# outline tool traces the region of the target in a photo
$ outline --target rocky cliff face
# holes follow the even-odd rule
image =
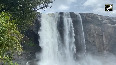
[[[107,53],[111,53],[115,55],[116,55],[116,18],[112,17],[104,16],[91,13],[80,13],[81,16],[84,29],[85,37],[86,48],[87,52],[94,54],[101,54],[106,52]],[[22,54],[23,59],[24,58],[27,57],[27,58],[23,60],[26,60],[25,64],[28,61],[35,59],[35,53],[40,52],[41,48],[39,46],[38,38],[39,40],[38,30],[39,30],[41,25],[40,24],[40,18],[38,21],[37,19],[34,25],[31,29],[27,31],[26,35],[33,39],[33,41],[35,44],[35,46],[29,47],[25,45],[24,46],[24,50],[28,50],[30,52],[25,52],[28,54]],[[78,20],[76,14],[72,12],[70,12],[70,15],[72,19],[74,27],[78,29],[78,30],[74,30],[78,32],[79,32],[79,28],[80,25],[78,25],[78,22],[75,22]],[[62,33],[63,27],[63,22],[62,24],[63,19],[62,14],[63,16],[63,12],[60,13],[60,18],[62,19],[58,20],[59,22],[58,26],[59,26],[61,27],[57,29],[61,32],[58,32],[62,35],[63,35],[63,31]],[[76,45],[77,49],[82,50],[80,46],[79,47],[78,43]],[[74,34],[78,36],[78,39],[79,39],[79,34],[77,33]],[[75,41],[78,42],[80,41],[78,40],[77,40]],[[28,55],[29,55],[30,53],[30,56],[25,56]]]
[[[116,18],[112,17],[104,16],[91,13],[80,13],[80,15],[81,15],[84,27],[85,36],[86,40],[87,47],[87,51],[95,54],[98,52],[100,53],[104,52],[108,52],[112,53],[116,55],[116,39],[115,41],[116,37]]]

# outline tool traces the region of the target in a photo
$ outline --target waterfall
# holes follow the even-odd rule
[[[40,55],[40,62],[39,60],[38,65],[77,65],[77,63],[75,59],[76,54],[77,54],[79,53],[75,50],[77,49],[75,45],[79,42],[84,51],[84,55],[86,52],[85,38],[84,35],[83,26],[81,16],[79,14],[75,14],[80,17],[78,18],[79,17],[75,18],[80,20],[75,22],[80,22],[78,23],[79,27],[77,28],[75,26],[74,28],[74,23],[71,18],[70,13],[63,13],[62,18],[64,20],[60,21],[61,19],[60,14],[58,13],[52,13],[50,14],[42,14],[41,20],[41,24],[40,31],[38,33],[40,36],[40,40],[39,38],[40,45],[42,49],[42,51]],[[78,29],[79,28],[81,29],[77,30],[80,32],[75,32],[75,29]],[[62,35],[60,32],[61,32],[61,31],[58,29],[62,29]],[[77,33],[80,35],[75,35],[75,33]],[[78,42],[74,40],[76,40],[79,39],[79,41]],[[59,25],[58,25],[59,23],[63,23]],[[62,26],[62,27],[59,26],[63,25]]]
[[[59,22],[57,22],[59,18],[59,14],[57,13],[55,14],[42,14],[41,23],[41,28],[39,29],[42,29],[38,32],[40,36],[40,40],[39,40],[41,48],[42,48],[42,52],[40,56],[40,62],[39,60],[38,65],[73,65],[71,64],[76,65],[74,64],[75,62],[73,58],[73,53],[77,52],[76,51],[76,49],[74,43],[75,40],[74,37],[75,36],[74,31],[72,20],[70,16],[70,13],[64,13],[64,22],[63,20],[64,26],[63,24],[64,28],[64,43],[61,43],[60,37],[61,37],[57,28],[57,23]],[[63,46],[59,44],[64,44],[64,46]]]
[[[58,57],[59,59],[58,54],[58,33],[56,25],[57,27],[57,21],[58,15],[56,14],[57,15],[53,14],[51,14],[45,15],[47,14],[42,14],[42,16],[41,21],[42,19],[41,23],[41,27],[40,30],[41,28],[40,32],[38,32],[40,36],[40,40],[39,40],[41,48],[42,48],[42,54],[41,52],[40,63],[39,61],[38,65],[57,65],[58,61]]]
[[[66,56],[67,62],[71,62],[69,61],[74,62],[73,55],[75,52],[76,54],[76,50],[74,42],[75,41],[74,36],[75,36],[74,31],[72,20],[70,16],[70,13],[64,13],[64,43],[66,48],[65,49]],[[71,64],[70,63],[70,65],[71,65]]]
[[[84,56],[86,53],[86,47],[85,40],[85,36],[83,26],[82,19],[79,13],[74,13],[79,16],[80,17],[78,17],[80,21],[79,20],[80,24],[80,28],[81,28],[80,32],[82,33],[80,37],[81,39],[81,44],[84,44],[81,46],[85,47],[83,49],[84,53],[83,51]]]

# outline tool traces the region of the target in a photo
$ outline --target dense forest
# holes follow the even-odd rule
[[[39,15],[39,11],[38,13],[37,10],[42,9],[49,7],[50,7],[49,4],[54,2],[50,0],[0,0],[0,62],[4,63],[4,65],[19,65],[16,63],[12,62],[13,56],[13,54],[18,54],[18,55],[22,54],[20,53],[23,52],[23,51],[21,43],[24,36],[25,38],[24,32],[25,34],[25,32],[29,27],[33,25],[35,18],[37,18],[37,15]]]

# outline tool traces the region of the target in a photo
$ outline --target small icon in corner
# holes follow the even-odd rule
[[[105,4],[105,11],[113,11],[113,4]]]

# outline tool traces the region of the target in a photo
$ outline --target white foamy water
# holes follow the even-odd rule
[[[75,62],[73,58],[73,53],[75,53],[76,52],[74,42],[75,41],[74,36],[73,24],[69,13],[65,13],[64,16],[64,35],[65,33],[64,38],[64,46],[62,48],[60,44],[63,44],[63,43],[59,42],[62,40],[59,40],[59,33],[57,29],[57,23],[59,15],[57,14],[42,14],[41,29],[39,32],[40,38],[39,43],[40,41],[40,45],[42,49],[41,57],[40,58],[40,62],[38,62],[38,65],[70,65]]]
[[[40,59],[37,64],[40,65],[115,65],[115,60],[114,62],[115,58],[114,60],[111,56],[111,59],[113,59],[112,64],[110,59],[109,61],[109,58],[106,58],[106,60],[103,56],[103,58],[98,56],[86,55],[82,57],[80,58],[82,59],[76,60],[74,58],[76,55],[73,54],[79,54],[76,51],[75,40],[74,28],[72,20],[69,13],[64,13],[63,18],[63,35],[64,33],[63,38],[63,42],[61,41],[61,37],[58,30],[57,26],[59,18],[59,13],[54,13],[56,14],[42,14],[41,21],[41,27],[39,32],[38,33],[40,37],[39,41],[40,43],[40,45],[42,49],[42,51],[39,56],[40,56],[39,59]],[[84,53],[86,53],[85,37],[84,36],[83,26],[81,16],[78,14],[77,14],[80,18],[81,31],[82,31],[80,35],[81,35],[81,42],[84,44],[82,44],[84,49]],[[78,33],[77,31],[76,33]]]
[[[57,41],[58,36],[57,27],[56,28],[57,24],[57,20],[56,20],[58,17],[57,13],[56,15],[52,14],[47,14],[49,15],[43,14],[42,16],[41,27],[41,31],[39,32],[40,38],[40,42],[39,40],[40,44],[40,45],[42,49],[42,53],[40,59],[41,59],[39,63],[37,64],[40,65],[57,65],[58,61],[58,39]]]

